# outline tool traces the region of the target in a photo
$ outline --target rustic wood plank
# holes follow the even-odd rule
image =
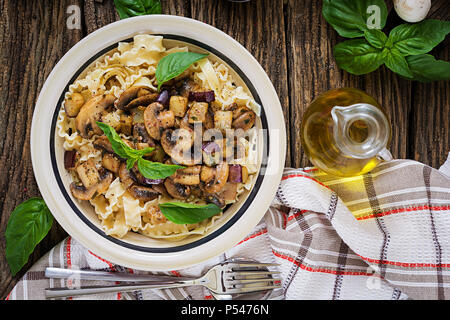
[[[287,142],[288,147],[286,161],[287,166],[291,166],[290,145],[290,132],[292,127],[290,122],[289,113],[289,98],[287,82],[288,77],[287,70],[285,38],[284,39],[285,29],[283,7],[283,1],[279,0],[270,0],[252,1],[245,3],[234,3],[226,1],[214,1],[192,0],[191,14],[193,18],[212,25],[230,35],[245,47],[258,61],[265,70],[273,84],[279,96],[285,117],[288,141]]]
[[[293,167],[302,167],[311,165],[302,150],[300,132],[301,120],[303,113],[315,97],[328,90],[341,87],[352,87],[360,89],[377,99],[387,112],[390,117],[393,129],[392,141],[390,149],[395,158],[406,158],[407,154],[408,126],[408,117],[410,106],[410,84],[383,67],[369,74],[361,76],[354,76],[338,68],[333,57],[333,48],[338,42],[346,40],[337,34],[321,15],[321,2],[311,1],[302,2],[291,0],[286,3],[287,46],[289,54],[288,59],[288,68],[292,126],[297,129],[291,131],[292,161]]]
[[[410,124],[411,147],[407,157],[429,165],[435,168],[439,168],[445,161],[450,151],[450,81],[441,81],[424,84],[415,81],[412,85],[412,112]],[[429,18],[444,20],[449,20],[450,16],[450,3],[447,1],[433,2],[432,7],[429,14]],[[438,59],[450,61],[450,39],[448,36],[444,42],[438,45],[431,53]]]
[[[77,29],[69,30],[66,26],[66,20],[68,16],[66,12],[68,5],[77,4],[81,5],[81,1],[12,1],[1,1],[0,24],[0,38],[2,45],[0,71],[0,146],[2,150],[0,158],[0,252],[5,252],[5,238],[4,234],[9,216],[13,209],[21,202],[31,197],[40,195],[33,175],[30,153],[30,130],[35,102],[46,78],[54,66],[68,49],[81,39],[82,31]],[[49,235],[37,246],[28,263],[16,277],[11,277],[4,253],[0,257],[0,297],[4,298],[15,283],[31,265],[66,235],[60,226],[56,222],[52,228]]]

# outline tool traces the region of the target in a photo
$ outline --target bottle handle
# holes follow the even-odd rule
[[[393,160],[393,157],[390,151],[386,148],[385,148],[381,150],[377,155],[379,158],[385,161],[389,161]]]

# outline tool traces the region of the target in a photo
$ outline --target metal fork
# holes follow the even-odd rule
[[[226,262],[217,265],[208,270],[205,274],[198,278],[188,278],[148,275],[134,275],[119,273],[100,272],[96,278],[95,271],[77,271],[79,279],[121,281],[127,281],[128,283],[119,284],[107,286],[88,286],[77,288],[49,288],[45,289],[45,294],[46,298],[60,298],[103,293],[126,292],[148,289],[165,289],[199,285],[204,286],[214,293],[227,295],[232,294],[238,294],[269,290],[280,288],[280,280],[271,276],[280,273],[277,271],[269,271],[266,267],[278,266],[278,264],[251,262],[237,262]],[[74,273],[66,271],[62,273],[58,273],[53,267],[46,275],[53,278],[63,278],[74,277]]]

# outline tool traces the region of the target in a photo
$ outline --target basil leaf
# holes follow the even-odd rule
[[[384,47],[388,39],[388,38],[385,33],[377,29],[369,29],[371,30],[366,30],[364,33],[365,38],[369,44],[376,48],[381,49]]]
[[[444,40],[447,34],[450,33],[450,21],[443,21],[430,19],[414,24],[403,24],[396,27],[390,32],[389,37],[393,44],[393,47],[397,49],[403,56],[411,55],[415,55],[427,53]]]
[[[172,53],[162,58],[159,62],[156,69],[156,73],[155,73],[158,85],[158,92],[160,89],[162,84],[176,77],[182,73],[191,66],[195,62],[202,59],[209,54],[202,54],[191,52],[175,52],[177,53]]]
[[[142,158],[140,158],[137,160],[139,172],[146,178],[151,179],[162,179],[168,177],[172,175],[179,169],[184,169],[185,167],[177,165],[164,164],[156,162],[152,162]]]
[[[406,60],[413,75],[413,79],[419,81],[424,82],[444,80],[450,80],[450,62],[445,61],[441,60],[436,60],[432,55],[426,54],[421,55],[409,56],[406,59]]]
[[[6,242],[6,258],[13,276],[17,274],[20,270],[27,262],[30,255],[36,246],[48,233],[53,223],[53,217],[50,212],[43,199],[39,198],[31,198],[16,207],[9,218],[5,234]]]
[[[359,75],[369,73],[375,70],[384,63],[383,61],[380,49],[373,47],[364,39],[351,39],[337,44],[334,48],[334,56],[339,67],[352,74]]]
[[[392,71],[404,77],[409,79],[413,78],[413,75],[404,56],[400,53],[400,51],[394,48],[386,51],[386,55],[384,57],[384,62],[387,67]]]
[[[152,152],[155,148],[150,147],[140,150],[136,150],[128,146],[121,138],[114,128],[104,123],[100,122],[96,122],[99,127],[104,133],[110,142],[113,150],[118,156],[124,159],[128,159],[134,160],[133,164],[128,168],[131,168],[138,159],[148,153]],[[127,168],[129,165],[128,160],[127,162]]]
[[[200,222],[217,214],[223,210],[215,204],[200,205],[178,202],[169,202],[167,203],[163,203],[159,205],[161,211],[167,219],[177,224],[192,224]]]
[[[352,38],[360,37],[364,36],[364,31],[371,29],[381,29],[385,26],[388,12],[384,0],[323,0],[322,15],[331,26],[343,37]]]
[[[161,14],[162,10],[160,0],[114,0],[115,6],[120,18],[123,19],[130,17],[141,15],[152,14]]]

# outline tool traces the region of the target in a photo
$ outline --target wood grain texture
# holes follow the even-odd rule
[[[279,0],[268,0],[252,1],[245,3],[234,3],[226,1],[218,1],[214,2],[201,0],[191,0],[191,17],[214,26],[231,36],[241,44],[257,59],[266,72],[273,84],[278,94],[285,117],[287,134],[288,139],[287,146],[286,166],[291,166],[290,145],[290,132],[292,127],[290,122],[289,111],[289,99],[288,88],[286,81],[288,79],[287,68],[287,55],[285,37],[285,27],[284,20],[283,1]]]
[[[288,137],[287,166],[300,167],[310,165],[300,145],[300,128],[303,112],[317,95],[330,89],[347,86],[358,88],[377,98],[387,111],[393,126],[392,152],[395,157],[414,159],[438,168],[444,161],[450,148],[450,81],[425,84],[407,81],[400,78],[384,67],[370,74],[357,77],[340,70],[333,59],[332,48],[342,40],[321,16],[321,2],[314,0],[252,0],[247,3],[231,3],[225,0],[162,0],[163,13],[191,17],[210,24],[230,35],[245,47],[260,63],[273,83],[282,103]],[[0,6],[0,117],[0,298],[4,298],[28,268],[56,244],[67,236],[64,230],[55,222],[48,236],[39,244],[26,265],[18,275],[12,278],[5,257],[5,239],[4,234],[11,211],[21,202],[31,197],[40,195],[34,178],[30,155],[30,131],[34,106],[44,81],[61,57],[75,44],[88,34],[107,24],[119,20],[112,0],[2,0]],[[449,20],[450,4],[447,0],[434,0],[428,17]],[[81,11],[81,29],[67,29],[66,22],[69,15],[67,8],[71,5],[77,5]],[[449,38],[432,51],[435,56],[444,60],[450,60]],[[386,1],[390,11],[386,31],[402,22],[392,9],[391,1]]]
[[[67,7],[77,1],[17,1],[9,0],[1,2],[0,25],[0,35],[2,43],[0,72],[1,76],[0,95],[0,144],[2,152],[0,159],[0,297],[4,297],[21,275],[38,259],[53,246],[66,236],[64,230],[55,222],[49,234],[38,246],[30,258],[29,262],[15,278],[11,276],[5,257],[5,239],[4,234],[9,216],[13,209],[21,202],[31,197],[40,195],[33,174],[30,152],[30,130],[34,106],[44,81],[63,54],[82,38],[81,30],[70,30],[66,29]]]

